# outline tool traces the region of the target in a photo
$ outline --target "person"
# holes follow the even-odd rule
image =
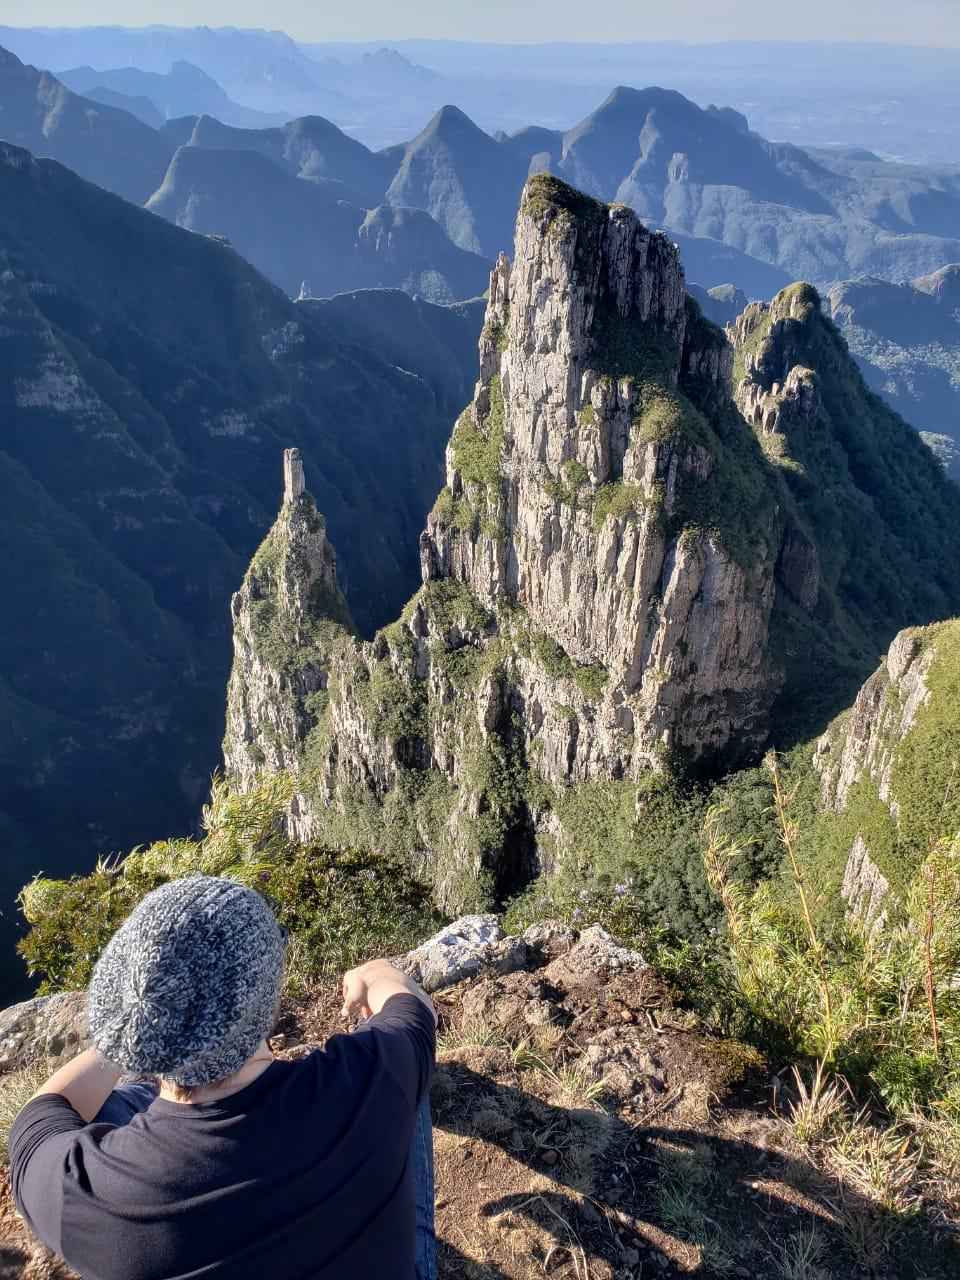
[[[10,1136],[10,1176],[17,1207],[37,1237],[87,1280],[176,1280],[180,1277],[232,1280],[435,1280],[432,1141],[428,1094],[435,1056],[435,1013],[429,996],[393,965],[376,959],[349,972],[343,982],[344,1013],[366,1018],[352,1034],[334,1034],[323,1048],[294,1061],[275,1060],[266,1041],[276,1021],[284,965],[285,935],[267,901],[253,890],[227,879],[196,875],[168,883],[146,896],[109,942],[95,967],[87,997],[92,1047],[53,1074],[16,1117]],[[120,1081],[121,1073],[157,1077],[160,1084]]]

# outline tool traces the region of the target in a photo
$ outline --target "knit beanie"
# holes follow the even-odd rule
[[[283,975],[285,935],[266,901],[256,891],[228,879],[196,875],[166,883],[146,896],[111,939],[95,966],[88,993],[89,1026],[93,1043],[107,1059],[127,1072],[160,1075],[184,1087],[209,1085],[237,1071],[272,1029]]]

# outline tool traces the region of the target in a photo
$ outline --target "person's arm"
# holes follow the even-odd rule
[[[57,1070],[34,1094],[30,1101],[45,1095],[54,1094],[62,1097],[69,1103],[85,1122],[91,1123],[116,1085],[123,1072],[105,1059],[94,1049],[88,1049]]]
[[[435,1061],[437,1014],[432,1000],[418,984],[389,962],[376,959],[346,974],[343,985],[345,1017],[359,1015],[367,1019],[355,1033],[345,1039],[358,1044],[366,1040],[380,1054],[413,1108],[418,1106],[429,1088]]]
[[[348,972],[343,979],[344,1017],[357,1016],[370,1017],[379,1013],[390,998],[397,995],[412,995],[421,1001],[430,1012],[436,1026],[437,1016],[433,1001],[420,986],[395,966],[384,960],[373,960]]]

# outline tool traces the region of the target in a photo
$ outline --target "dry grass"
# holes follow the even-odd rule
[[[733,1271],[737,1251],[736,1242],[727,1239],[724,1229],[711,1213],[717,1175],[714,1154],[710,1146],[704,1143],[689,1148],[661,1145],[658,1150],[658,1176],[657,1199],[660,1218],[669,1231],[698,1250],[700,1266],[714,1275],[726,1275]]]
[[[797,1068],[793,1068],[797,1099],[789,1104],[788,1118],[794,1138],[801,1147],[807,1149],[825,1141],[842,1123],[846,1115],[849,1093],[845,1082],[830,1077],[822,1060],[817,1066],[816,1072],[808,1085]]]
[[[437,1042],[437,1054],[453,1053],[466,1048],[510,1047],[508,1041],[501,1029],[479,1018],[465,1018],[446,1028],[439,1034]]]
[[[809,1084],[794,1070],[797,1098],[788,1109],[786,1120],[794,1140],[814,1164],[834,1181],[837,1191],[831,1198],[833,1216],[844,1246],[861,1269],[882,1273],[894,1252],[903,1251],[915,1226],[928,1238],[932,1227],[955,1235],[960,1229],[960,1128],[952,1118],[935,1119],[918,1113],[894,1124],[878,1122],[866,1108],[856,1109],[847,1083],[830,1075],[821,1062]],[[786,1280],[814,1280],[824,1272],[812,1243],[797,1238],[789,1256],[781,1250],[781,1269],[794,1267]]]
[[[566,1107],[575,1106],[591,1107],[596,1105],[605,1092],[602,1081],[597,1080],[586,1066],[576,1063],[572,1064],[560,1063],[552,1064],[543,1058],[528,1051],[524,1059],[528,1069],[535,1071],[546,1080],[555,1096],[554,1100],[557,1105]]]
[[[6,1166],[8,1158],[8,1136],[13,1123],[18,1113],[29,1099],[50,1075],[50,1067],[44,1059],[23,1070],[8,1074],[0,1077],[0,1166]]]
[[[776,1260],[781,1280],[827,1280],[830,1274],[823,1265],[827,1251],[825,1241],[816,1226],[793,1233],[787,1240],[777,1247]]]

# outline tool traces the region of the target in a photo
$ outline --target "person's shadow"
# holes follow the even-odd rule
[[[432,1098],[435,1129],[458,1137],[484,1139],[536,1174],[529,1187],[493,1187],[489,1200],[459,1179],[458,1226],[466,1242],[471,1237],[463,1218],[493,1219],[507,1231],[521,1218],[537,1228],[530,1236],[534,1258],[526,1258],[520,1273],[527,1275],[534,1260],[538,1274],[580,1280],[600,1275],[648,1277],[690,1276],[781,1280],[786,1275],[818,1280],[857,1274],[890,1280],[937,1280],[959,1274],[957,1241],[938,1237],[923,1216],[888,1212],[805,1160],[751,1141],[688,1127],[632,1126],[598,1107],[556,1106],[453,1061],[438,1067]],[[442,1239],[438,1248],[441,1280],[510,1280],[500,1264]],[[502,1183],[509,1182],[509,1164],[499,1159]],[[805,1271],[796,1260],[810,1250]]]

